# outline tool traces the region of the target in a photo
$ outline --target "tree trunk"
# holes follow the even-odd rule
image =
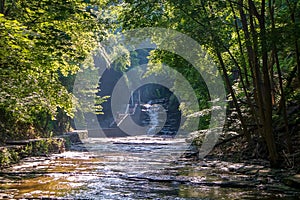
[[[226,69],[223,59],[218,49],[216,53],[220,63],[223,73],[223,74],[225,81],[227,87],[233,100],[234,105],[241,123],[243,134],[247,136],[248,141],[250,141],[250,136],[247,132],[247,127],[245,123],[244,119],[242,115],[242,113],[238,104],[238,102],[233,89],[230,83],[230,80],[228,75]]]
[[[251,52],[252,57],[251,60],[252,64],[253,80],[254,92],[254,96],[258,109],[258,113],[260,124],[264,125],[265,121],[264,103],[263,98],[263,82],[262,80],[260,66],[258,56],[259,56],[258,51],[259,46],[258,41],[258,35],[254,22],[255,9],[256,9],[251,1],[252,0],[249,0],[248,3],[250,7],[249,10],[249,21],[253,46],[252,53]],[[260,134],[264,137],[264,128],[259,126],[259,130]]]
[[[242,63],[243,73],[242,72],[240,69],[241,73],[240,71],[241,74],[245,73],[244,74],[246,86],[249,86],[250,84],[248,77],[248,72],[244,54],[242,44],[239,30],[238,26],[237,17],[233,6],[231,1],[228,2],[230,2],[230,6],[233,14],[234,16],[235,22],[234,20],[235,24],[235,27],[238,38],[238,42],[241,55],[241,59]],[[242,74],[241,77],[242,79]]]
[[[239,47],[242,58],[242,62],[244,73],[246,84],[244,83],[242,74],[243,74],[242,72],[240,73],[240,77],[242,85],[242,87],[246,97],[247,103],[250,106],[251,114],[255,121],[257,125],[257,129],[259,130],[259,124],[260,124],[259,120],[255,111],[255,107],[251,101],[251,99],[247,90],[247,89],[250,85],[250,83],[248,77],[248,72],[245,57],[243,50],[242,44],[237,21],[237,17],[231,1],[230,2],[230,6],[232,11],[234,15],[235,23],[235,27],[238,38]],[[241,72],[242,71],[241,68],[236,60],[231,53],[229,49],[226,49],[230,55],[233,60],[235,64],[238,68]],[[244,19],[245,21],[245,17],[244,15]],[[249,65],[251,65],[250,62]]]
[[[276,34],[277,36],[275,29],[274,8],[274,0],[273,1],[269,1],[269,9],[271,21],[272,39],[272,45],[274,58],[276,66],[278,72],[279,84],[281,98],[279,102],[279,113],[282,112],[285,126],[285,136],[288,147],[288,151],[289,153],[292,152],[292,146],[291,139],[289,133],[289,126],[287,113],[286,102],[285,93],[284,93],[282,76],[279,59],[278,54],[278,52],[276,42]]]
[[[271,164],[272,167],[278,167],[278,152],[277,152],[275,140],[273,132],[272,121],[272,101],[271,90],[270,77],[268,69],[268,52],[266,40],[265,16],[265,0],[262,0],[261,9],[261,13],[258,19],[260,27],[260,36],[262,52],[262,61],[263,83],[263,88],[264,96],[263,94],[264,111],[265,115],[263,127],[264,129],[264,135],[268,150]]]

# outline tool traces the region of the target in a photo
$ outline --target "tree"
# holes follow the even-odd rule
[[[105,1],[82,1],[70,0],[62,1],[56,0],[52,1],[46,0],[37,1],[1,0],[0,5],[0,93],[1,131],[3,138],[13,131],[27,131],[25,129],[29,127],[40,131],[47,127],[49,118],[55,119],[59,109],[68,116],[72,116],[74,110],[73,97],[69,90],[72,84],[72,81],[63,86],[62,78],[76,74],[81,65],[90,54],[97,44],[99,37],[105,35],[102,29],[103,23],[97,16],[101,6]]]
[[[126,0],[122,2],[123,9],[119,16],[119,20],[123,29],[131,29],[139,27],[160,26],[177,30],[190,36],[204,46],[211,55],[215,62],[219,63],[230,98],[233,103],[233,109],[237,112],[242,132],[247,138],[250,144],[253,137],[262,137],[268,149],[271,164],[274,168],[279,165],[279,152],[275,137],[279,138],[279,134],[275,130],[277,124],[284,124],[286,134],[285,141],[290,144],[289,124],[287,113],[288,97],[295,98],[295,96],[291,97],[293,88],[291,83],[296,81],[297,74],[296,72],[299,67],[299,34],[299,16],[295,15],[299,12],[299,1],[281,1],[271,0],[267,1],[243,0],[224,1],[210,0],[206,1],[182,0],[168,0],[163,2],[154,0],[146,1]],[[152,56],[152,62],[164,63],[172,61],[174,67],[179,69],[180,58],[170,54],[160,52]],[[195,80],[190,73],[185,73],[191,81]],[[253,134],[253,124],[259,134]],[[279,113],[284,117],[276,117]],[[290,58],[289,64],[286,59]]]

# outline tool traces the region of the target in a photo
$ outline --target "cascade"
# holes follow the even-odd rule
[[[147,113],[149,117],[149,129],[147,130],[147,134],[150,135],[154,135],[156,134],[159,127],[159,107],[160,109],[159,105],[155,104],[151,105],[150,105],[147,110]]]

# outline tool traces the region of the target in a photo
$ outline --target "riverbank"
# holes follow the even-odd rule
[[[18,163],[21,159],[28,157],[37,156],[45,156],[54,153],[62,153],[65,151],[66,145],[66,140],[62,138],[39,138],[37,139],[22,140],[14,141],[8,141],[5,143],[7,144],[0,147],[0,169],[2,168],[9,167],[10,165]]]
[[[75,131],[73,132],[68,132],[62,135],[56,137],[46,138],[42,138],[23,140],[11,140],[7,141],[4,145],[0,146],[0,169],[7,168],[13,164],[17,164],[22,159],[27,157],[42,156],[48,156],[51,154],[62,153],[69,149],[72,144],[82,143],[81,141],[88,138],[88,131]]]

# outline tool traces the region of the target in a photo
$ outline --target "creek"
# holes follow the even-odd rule
[[[300,192],[282,184],[278,175],[280,170],[274,171],[269,168],[253,162],[245,163],[232,163],[210,158],[199,161],[188,160],[179,156],[182,152],[182,140],[180,139],[145,136],[117,138],[88,139],[81,144],[73,145],[71,150],[60,154],[54,154],[48,157],[33,157],[24,159],[21,163],[1,171],[0,186],[0,199],[37,198],[87,199],[104,199],[109,200],[128,199],[173,199],[177,200],[200,199],[299,199]]]

